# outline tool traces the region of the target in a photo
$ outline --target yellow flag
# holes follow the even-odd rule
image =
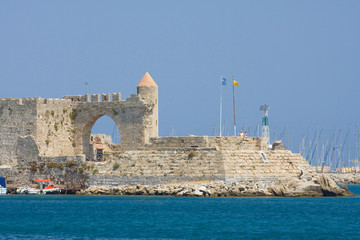
[[[237,81],[233,80],[233,85],[235,86],[239,86],[239,83]]]

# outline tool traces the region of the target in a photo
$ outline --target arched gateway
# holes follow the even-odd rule
[[[105,115],[109,116],[116,124],[122,137],[121,142],[121,149],[127,150],[132,149],[136,149],[143,146],[148,142],[150,137],[158,137],[158,88],[156,84],[147,72],[138,85],[137,90],[137,94],[134,94],[129,98],[124,101],[120,99],[120,94],[114,94],[110,100],[110,94],[102,96],[102,102],[99,95],[92,95],[91,100],[78,102],[76,108],[74,109],[75,113],[74,121],[75,131],[76,151],[77,154],[92,154],[90,143],[91,130],[96,121],[101,117]]]

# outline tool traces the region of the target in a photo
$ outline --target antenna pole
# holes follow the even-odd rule
[[[223,78],[224,77],[220,76],[220,128],[219,135],[221,138],[222,134],[222,92]]]
[[[86,96],[88,93],[88,82],[85,82],[86,88]]]
[[[236,125],[235,110],[235,101],[234,86],[234,76],[232,76],[233,94],[233,105],[234,119],[234,136],[236,136]]]

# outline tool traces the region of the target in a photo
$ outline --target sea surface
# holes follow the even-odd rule
[[[69,195],[47,196],[26,196],[9,195],[0,197],[0,239],[360,239],[360,197],[293,198],[225,198],[149,197],[115,196],[73,196]],[[360,185],[348,186],[354,192],[360,195]]]

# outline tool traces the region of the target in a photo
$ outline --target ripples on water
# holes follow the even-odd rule
[[[1,196],[0,201],[0,239],[143,239],[287,239],[360,239],[360,197],[324,198],[187,198],[165,197],[132,197],[110,196]],[[352,191],[360,195],[360,186],[349,186]]]

